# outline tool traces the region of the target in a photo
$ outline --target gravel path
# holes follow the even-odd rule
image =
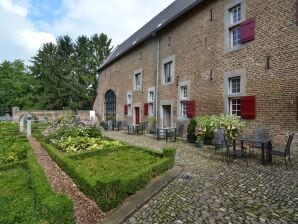
[[[74,202],[75,218],[77,224],[94,224],[99,223],[103,216],[103,212],[99,209],[95,202],[94,202],[88,198],[80,191],[76,185],[69,176],[62,171],[58,166],[42,148],[40,144],[34,137],[30,137],[29,140],[34,152],[35,153],[40,164],[44,169],[49,182],[52,187],[56,192],[68,195]]]

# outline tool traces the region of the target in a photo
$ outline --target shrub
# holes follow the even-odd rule
[[[187,134],[188,142],[190,143],[194,143],[196,140],[196,120],[192,118],[189,123],[187,129]]]
[[[196,118],[196,135],[201,139],[211,139],[213,136],[213,131],[218,128],[222,129],[224,130],[226,135],[229,140],[236,136],[240,134],[241,130],[241,129],[244,125],[244,122],[239,119],[235,116],[215,115],[211,115],[213,116],[204,116]]]

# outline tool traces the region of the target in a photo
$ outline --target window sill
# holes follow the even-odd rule
[[[137,87],[139,88],[136,88],[132,91],[141,91],[142,89],[142,87]]]
[[[240,45],[233,47],[225,48],[225,49],[224,53],[228,53],[242,49],[244,46],[245,45],[241,44]]]
[[[168,83],[163,83],[163,86],[167,86],[175,83],[173,82],[166,82]]]
[[[184,117],[178,117],[178,121],[188,121],[189,119],[190,118]]]

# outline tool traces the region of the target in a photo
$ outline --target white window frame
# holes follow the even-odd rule
[[[232,51],[237,50],[242,48],[243,46],[240,42],[240,30],[239,30],[239,34],[237,37],[238,41],[238,44],[234,45],[234,37],[233,32],[237,29],[240,29],[240,24],[245,20],[246,16],[246,0],[229,0],[225,7],[225,51],[226,53]],[[238,17],[236,21],[233,20],[234,16],[233,11],[232,13],[233,8],[237,7],[240,6],[240,13],[241,17],[239,21]]]
[[[161,67],[162,75],[162,84],[165,85],[174,84],[175,76],[175,55],[171,55],[173,56],[170,56],[162,60],[162,69]],[[169,82],[167,82],[166,77],[166,73],[165,69],[167,64],[168,64],[171,63],[171,72],[170,70],[171,81]]]
[[[190,98],[190,80],[186,81],[179,82],[178,87],[178,103],[177,107],[179,112],[178,115],[178,120],[187,120],[187,112],[186,103]],[[183,88],[186,87],[186,88],[187,93],[185,97],[184,93],[185,93]]]
[[[134,91],[140,91],[142,88],[142,82],[143,70],[141,69],[137,69],[139,70],[134,71],[133,79],[133,83]],[[138,86],[137,83],[136,77],[139,76],[140,80],[140,84]]]
[[[127,100],[127,105],[128,111],[127,116],[132,116],[132,106],[133,102],[132,97],[132,92],[127,92],[127,98],[126,102]]]
[[[148,88],[148,100],[147,98],[148,106],[148,116],[154,116],[154,110],[155,106],[154,108],[155,96],[155,87],[152,87]],[[150,98],[150,93],[153,92],[153,99]]]
[[[238,71],[230,72],[226,72],[224,75],[224,100],[225,110],[225,114],[230,115],[232,115],[233,108],[233,102],[232,104],[233,99],[241,100],[240,99],[241,96],[245,96],[246,90],[246,72],[243,70],[236,70]],[[234,79],[240,79],[240,90],[236,92],[233,92],[232,89],[232,80],[236,80]],[[240,116],[238,113],[238,117]]]

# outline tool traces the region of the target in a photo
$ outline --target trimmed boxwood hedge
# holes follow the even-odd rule
[[[140,150],[160,158],[158,161],[146,167],[133,175],[122,177],[120,178],[108,176],[101,177],[95,180],[89,178],[77,171],[77,167],[74,161],[86,158],[99,156],[103,153],[106,153],[104,149],[90,152],[80,153],[76,155],[64,153],[57,150],[54,145],[48,144],[43,141],[40,135],[38,137],[44,149],[46,149],[49,154],[64,171],[70,175],[83,192],[95,201],[103,211],[108,211],[118,205],[128,196],[145,187],[153,177],[157,176],[169,169],[173,167],[175,160],[175,156],[176,150],[173,148],[165,148],[163,153],[154,152],[147,149],[128,145],[111,148],[106,150],[112,151],[133,149],[136,150]]]
[[[6,214],[4,216],[0,215],[0,223],[50,223],[54,224],[59,223],[71,224],[74,223],[73,202],[66,196],[54,193],[50,186],[43,170],[39,164],[26,138],[21,138],[23,144],[28,144],[26,158],[20,161],[7,164],[0,166],[1,181],[5,181],[10,173],[14,173],[18,179],[16,181],[8,182],[2,185],[2,190],[9,193],[9,195],[4,195],[0,196],[2,203],[0,203],[0,210]],[[5,124],[5,131],[1,129],[4,125],[0,126],[0,132],[6,132],[5,136],[15,136],[17,135],[23,137],[23,135],[19,134],[17,125],[11,124]],[[11,192],[16,189],[19,189],[18,192]],[[22,186],[19,186],[18,183],[22,183]],[[11,200],[7,199],[12,196]],[[16,140],[16,138],[12,138],[12,140]]]

